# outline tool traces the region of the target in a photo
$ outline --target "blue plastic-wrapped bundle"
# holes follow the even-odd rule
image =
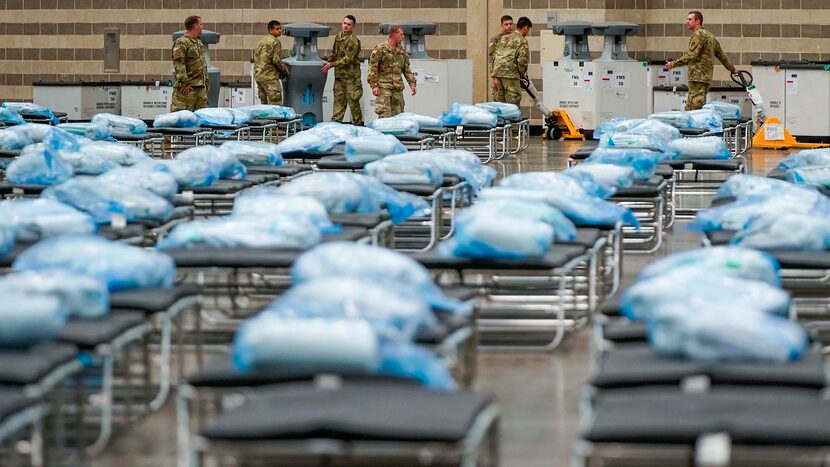
[[[326,152],[331,150],[341,139],[330,131],[313,132],[310,130],[306,130],[295,134],[285,139],[278,144],[281,153],[284,154],[296,152],[304,153],[313,152]]]
[[[3,102],[2,107],[12,110],[18,113],[18,114],[40,116],[49,118],[53,125],[57,125],[59,123],[59,119],[55,116],[51,110],[43,106],[34,103],[22,102]]]
[[[558,172],[524,172],[510,175],[499,181],[498,186],[532,190],[551,190],[560,192],[568,196],[580,197],[588,195],[605,199],[612,197],[616,190],[614,187],[600,183],[593,179],[583,178],[577,179]]]
[[[219,147],[209,146],[200,146],[187,149],[175,156],[175,160],[186,161],[199,161],[208,163],[214,167],[220,178],[240,180],[246,177],[247,171],[244,165],[234,156],[229,152]]]
[[[585,161],[587,163],[603,163],[630,167],[634,170],[637,180],[647,180],[654,175],[657,164],[666,158],[667,154],[644,149],[626,149],[604,148],[596,148]]]
[[[202,120],[194,112],[187,110],[181,110],[175,112],[157,115],[154,119],[153,124],[153,128],[195,128],[201,126]]]
[[[110,113],[99,113],[92,117],[91,122],[95,124],[104,125],[121,131],[125,131],[134,134],[143,134],[147,132],[147,126],[145,122],[140,119],[112,114]]]
[[[239,160],[243,165],[256,165],[279,166],[284,165],[284,161],[280,152],[276,144],[256,141],[229,141],[222,144],[220,148],[228,152]]]
[[[420,130],[419,125],[414,119],[400,118],[379,118],[369,123],[369,127],[387,135],[417,135]]]
[[[163,167],[173,175],[179,188],[184,189],[199,187],[211,186],[214,182],[220,178],[217,167],[205,162],[194,160],[156,160],[139,163],[138,166]]]
[[[442,170],[427,160],[416,158],[407,157],[407,155],[391,156],[367,164],[364,168],[364,173],[369,176],[376,178],[386,184],[416,184],[439,185],[443,183],[444,174]]]
[[[740,306],[749,306],[768,313],[786,317],[789,313],[791,302],[788,292],[767,283],[714,273],[705,270],[693,268],[684,268],[661,275],[638,281],[624,292],[620,305],[621,312],[626,318],[636,321],[648,321],[664,306],[679,303],[687,304],[692,309],[704,309],[713,304]]]
[[[648,121],[645,119],[633,119],[625,117],[613,117],[615,118],[599,123],[593,134],[593,138],[598,140],[602,138],[602,136],[615,134],[622,132],[626,132],[642,123]]]
[[[740,174],[731,177],[724,182],[717,192],[717,197],[734,197],[738,199],[748,197],[777,197],[785,195],[802,198],[806,201],[814,201],[820,194],[814,189],[795,185],[782,180],[752,175]]]
[[[289,120],[297,117],[295,110],[291,107],[284,107],[286,106],[259,104],[261,105],[255,105],[239,107],[238,109],[249,112],[255,118],[277,119],[284,120]]]
[[[303,318],[364,319],[376,330],[382,339],[394,341],[412,341],[419,331],[432,329],[438,324],[436,318],[427,302],[417,293],[406,287],[390,288],[388,284],[381,284],[365,278],[341,277],[325,277],[294,286],[276,301],[265,309],[263,313],[272,313],[283,318]]]
[[[64,329],[68,316],[68,312],[60,300],[54,296],[44,295],[25,295],[21,293],[12,293],[5,296],[0,305],[0,348],[24,348],[58,337]]]
[[[455,225],[455,232],[450,242],[452,255],[458,257],[496,259],[522,259],[543,257],[549,250],[554,241],[554,230],[549,223],[524,218],[494,215],[492,211],[477,209],[466,209],[457,214]]]
[[[587,180],[618,188],[632,186],[635,180],[635,172],[631,167],[627,167],[610,164],[598,163],[583,163],[569,168],[562,172],[564,175],[573,177],[579,180]]]
[[[713,101],[704,105],[703,108],[717,112],[721,117],[723,119],[736,120],[741,118],[742,114],[741,107],[737,105],[722,101]]]
[[[665,111],[652,114],[647,118],[658,121],[673,127],[680,129],[695,128],[695,122],[687,112],[683,111]]]
[[[232,216],[186,222],[178,225],[158,245],[158,249],[185,248],[202,248],[206,246],[220,248],[269,248],[306,249],[319,243],[321,239],[320,229],[303,218],[277,214],[266,217],[258,216]]]
[[[780,216],[786,213],[794,213],[830,216],[830,204],[826,201],[824,196],[817,193],[811,197],[804,197],[785,194],[769,197],[753,196],[741,198],[734,202],[699,211],[688,225],[688,230],[694,232],[703,232],[725,230],[743,230],[751,220],[760,216]]]
[[[821,251],[830,250],[830,220],[825,216],[817,216],[810,214],[786,212],[776,215],[763,215],[750,220],[746,226],[733,237],[732,244],[750,248],[770,250]]]
[[[805,166],[788,170],[786,176],[787,181],[793,184],[821,188],[825,188],[830,187],[830,166]]]
[[[27,122],[14,110],[0,107],[0,122],[7,124],[16,125],[22,125]]]
[[[732,155],[725,142],[720,136],[709,136],[697,138],[678,139],[671,142],[668,146],[672,154],[671,159],[676,160],[710,159],[719,160],[731,159]]]
[[[778,164],[777,169],[789,169],[813,166],[830,166],[830,148],[820,148],[814,149],[804,150],[792,153]]]
[[[130,187],[142,188],[168,200],[172,200],[178,191],[178,184],[175,177],[166,166],[146,164],[140,164],[128,167],[118,167],[98,177],[102,180]]]
[[[603,135],[600,140],[599,147],[605,148],[628,149],[645,149],[662,152],[666,152],[668,148],[667,143],[661,138],[645,134],[621,132],[608,135]]]
[[[719,113],[710,109],[701,109],[687,112],[688,116],[693,120],[693,128],[703,129],[709,132],[719,132],[723,131],[723,119]]]
[[[50,129],[43,138],[42,142],[45,147],[55,150],[68,150],[77,151],[85,142],[83,136],[75,135],[57,127]]]
[[[175,281],[175,264],[169,256],[159,252],[105,239],[101,237],[89,236],[64,236],[41,241],[23,252],[16,258],[12,266],[15,271],[39,271],[59,269],[93,277],[105,283],[109,291],[164,287],[172,287]]]
[[[0,224],[0,257],[5,256],[14,246],[17,239],[15,232],[12,228],[4,226]]]
[[[333,224],[324,205],[316,199],[308,196],[300,196],[284,194],[276,188],[265,187],[245,190],[238,195],[234,202],[233,211],[233,216],[258,216],[263,217],[281,215],[301,219],[315,226],[321,233],[337,232],[339,227]]]
[[[4,150],[4,151],[21,149],[28,145],[33,143],[25,131],[21,131],[17,126],[5,129],[0,129],[0,150]]]
[[[420,131],[420,129],[430,129],[441,128],[443,125],[440,119],[433,117],[418,114],[410,112],[403,112],[390,118],[394,118],[411,120],[417,123]]]
[[[96,141],[83,145],[79,151],[84,153],[98,156],[106,159],[123,166],[128,166],[147,161],[151,161],[153,159],[139,148],[134,146],[112,142],[100,141]]]
[[[701,248],[671,255],[653,262],[646,266],[638,276],[638,280],[642,280],[671,273],[676,270],[684,268],[693,268],[700,271],[704,271],[751,280],[764,282],[777,287],[781,287],[781,280],[779,275],[780,267],[778,261],[770,254],[752,249],[746,248],[717,246],[719,247]]]
[[[653,138],[661,139],[667,143],[680,138],[682,136],[679,130],[675,127],[654,119],[643,119],[641,120],[637,120],[638,123],[631,125],[627,125],[628,129],[624,132],[630,133],[647,135]]]
[[[452,390],[456,388],[456,384],[445,363],[434,352],[423,347],[407,343],[388,343],[381,346],[381,363],[379,371],[380,374],[388,375],[416,380],[426,387],[435,390]]]
[[[90,214],[97,223],[111,223],[114,216],[123,216],[128,221],[141,219],[165,221],[173,215],[173,206],[166,200],[147,190],[95,177],[78,176],[57,185],[52,186],[43,192],[43,197],[57,200]]]
[[[12,184],[21,185],[50,185],[63,182],[71,178],[74,174],[71,166],[60,158],[55,151],[31,151],[14,159],[5,170],[6,179]]]
[[[49,132],[55,127],[45,124],[27,123],[27,124],[14,127],[16,129],[25,132],[28,138],[32,140],[35,143],[41,143]]]
[[[481,189],[491,184],[496,175],[495,171],[492,167],[483,165],[477,156],[466,150],[442,149],[435,149],[426,151],[412,151],[386,159],[389,160],[396,160],[425,161],[439,169],[446,175],[456,176],[469,183],[475,193]]]
[[[109,310],[109,292],[105,284],[98,279],[68,271],[56,269],[52,270],[18,272],[0,277],[0,292],[3,296],[12,295],[16,292],[25,295],[44,295],[56,297],[61,301],[70,316],[82,318],[95,318],[105,315]]]
[[[94,154],[83,151],[78,151],[64,150],[55,152],[59,158],[72,167],[73,171],[76,175],[98,175],[119,167],[116,163]],[[46,151],[42,148],[30,150],[37,153]],[[34,148],[35,145],[27,147],[23,152],[29,152],[29,148]]]
[[[350,124],[346,124],[338,122],[318,122],[315,126],[308,130],[305,131],[313,135],[321,135],[325,134],[329,137],[333,137],[336,142],[335,144],[344,143],[347,139],[357,135],[357,131],[358,127]]]
[[[557,208],[577,225],[582,226],[613,226],[620,222],[639,228],[640,223],[630,210],[619,205],[593,196],[577,197],[571,197],[555,191],[539,191],[502,187],[495,187],[482,190],[479,195],[480,199],[513,199],[543,202]]]
[[[536,222],[543,222],[553,227],[555,240],[564,242],[573,241],[576,237],[576,226],[559,210],[543,202],[505,199],[482,200],[464,211],[485,217],[490,216],[504,218],[516,218]]]
[[[357,126],[353,128],[353,136],[357,137],[364,136],[376,136],[383,135],[383,133],[368,127],[362,126]]]
[[[741,361],[782,363],[798,360],[809,347],[809,341],[805,331],[800,325],[784,318],[767,314],[749,305],[739,306],[715,303],[703,308],[694,307],[682,302],[667,305],[649,323],[649,340],[656,353],[689,359],[695,361]]]
[[[87,122],[75,122],[71,123],[63,123],[58,125],[57,127],[72,134],[86,137],[93,140],[112,140],[111,133],[109,126],[102,124]]]
[[[435,284],[429,271],[422,265],[407,255],[385,248],[348,242],[337,242],[319,245],[298,257],[291,269],[292,283],[297,285],[322,278],[352,277],[365,279],[380,284],[388,284],[394,288],[408,288],[420,294],[424,300],[434,308],[466,314],[470,312],[469,308],[456,299],[448,297]]]
[[[388,155],[403,154],[407,152],[406,148],[395,136],[382,134],[377,136],[371,136],[351,137],[346,140],[345,147],[345,155],[347,161],[354,162],[364,162],[373,161]]]
[[[224,126],[241,125],[249,122],[252,118],[252,114],[243,110],[231,108],[203,108],[195,111],[195,113],[201,120],[203,125],[214,126]]]
[[[475,104],[476,106],[484,109],[494,114],[498,117],[500,117],[510,121],[519,121],[522,117],[521,110],[517,105],[509,103],[497,102],[485,102]]]
[[[490,127],[496,127],[498,120],[496,115],[482,108],[467,104],[453,103],[450,109],[442,113],[439,117],[443,124],[448,126],[461,125],[482,125]]]
[[[11,230],[18,240],[31,242],[60,235],[93,233],[98,229],[95,221],[88,215],[70,206],[51,199],[40,198],[36,199],[20,198],[0,202],[0,227]]]

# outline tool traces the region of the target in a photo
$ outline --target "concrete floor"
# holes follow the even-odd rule
[[[567,340],[553,354],[525,353],[483,352],[479,360],[479,375],[474,387],[494,396],[502,409],[501,430],[501,465],[507,467],[568,466],[570,457],[570,445],[579,432],[577,402],[580,390],[591,372],[589,354],[590,334],[584,329]],[[134,467],[158,467],[175,465],[176,454],[175,437],[175,414],[171,398],[162,410],[146,419],[130,432],[114,440],[104,453],[93,460],[92,465],[96,467],[123,465]],[[567,155],[580,146],[581,142],[546,142],[534,138],[528,150],[518,156],[492,163],[501,176],[518,172],[562,170],[566,166]],[[655,258],[699,246],[699,237],[686,231],[684,222],[678,222],[666,236],[662,249],[653,255],[626,255],[624,259],[625,284],[630,283],[643,266]],[[751,150],[750,171],[763,175],[773,168],[787,152]]]

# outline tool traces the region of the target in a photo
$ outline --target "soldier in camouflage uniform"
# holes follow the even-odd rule
[[[516,24],[517,30],[501,38],[494,53],[493,68],[491,75],[494,92],[494,100],[498,102],[512,103],[518,106],[521,104],[521,94],[520,79],[526,79],[529,57],[529,49],[526,37],[533,25],[527,17],[521,17]]]
[[[701,109],[706,102],[706,97],[712,80],[715,57],[733,74],[738,74],[737,70],[731,63],[723,51],[718,41],[713,34],[703,28],[703,15],[697,11],[691,11],[687,17],[687,28],[691,30],[692,34],[689,45],[689,51],[678,59],[667,63],[667,69],[688,64],[689,68],[687,78],[689,91],[685,111]]]
[[[376,99],[375,108],[376,114],[382,118],[394,116],[404,111],[404,101],[402,92],[404,88],[402,74],[410,86],[412,95],[416,95],[416,80],[410,68],[410,61],[408,55],[399,45],[404,39],[403,29],[396,25],[391,25],[389,31],[389,37],[387,41],[376,46],[371,53],[368,69],[368,82]]]
[[[322,73],[327,73],[331,68],[335,68],[335,77],[333,95],[333,121],[342,122],[347,106],[351,109],[351,122],[355,125],[363,125],[363,116],[360,101],[363,94],[359,57],[361,49],[361,42],[353,32],[356,19],[351,15],[347,15],[342,22],[342,32],[338,33],[335,37],[332,53],[328,61],[322,68]]]
[[[189,110],[193,111],[207,107],[209,85],[204,46],[199,37],[204,28],[204,24],[199,16],[191,16],[185,19],[186,34],[177,39],[172,48],[172,57],[174,68],[174,90],[171,103],[171,112],[182,110]]]
[[[262,104],[280,105],[282,101],[282,92],[280,79],[288,76],[290,72],[288,67],[282,62],[281,53],[282,47],[278,38],[282,33],[280,21],[273,20],[268,23],[269,35],[258,43],[254,52],[255,78],[258,88],[258,96]]]
[[[488,69],[492,74],[496,48],[501,38],[506,35],[510,34],[513,30],[514,25],[512,16],[508,15],[504,15],[501,19],[501,32],[491,38],[488,44],[488,62],[489,66]],[[497,91],[495,84],[492,88],[492,94],[495,95]]]

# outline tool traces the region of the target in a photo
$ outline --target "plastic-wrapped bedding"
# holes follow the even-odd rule
[[[668,147],[673,160],[707,159],[722,160],[730,159],[732,155],[725,142],[720,136],[708,136],[707,137],[680,139],[675,140],[670,143]]]
[[[246,141],[229,141],[222,144],[220,148],[228,152],[239,160],[243,165],[257,165],[280,166],[284,165],[284,161],[280,152],[276,144],[266,142]]]
[[[337,277],[325,277],[294,286],[262,312],[286,318],[305,318],[364,319],[374,328],[383,339],[400,342],[410,341],[422,330],[434,328],[438,323],[428,303],[416,292],[406,287],[390,288],[388,284],[381,284],[365,278]]]
[[[45,147],[56,150],[71,150],[75,151],[79,150],[82,145],[92,141],[82,136],[72,134],[62,129],[54,127],[50,129],[43,138],[42,142]]]
[[[554,229],[550,224],[530,218],[512,217],[505,215],[498,215],[492,211],[480,209],[472,210],[466,209],[457,214],[455,232],[444,248],[456,257],[496,259],[524,259],[544,256],[549,251],[554,239]]]
[[[410,112],[403,112],[390,118],[394,118],[405,119],[415,121],[418,125],[419,129],[441,128],[443,125],[440,119],[433,117],[418,114]]]
[[[129,167],[120,167],[112,170],[100,176],[99,178],[106,181],[131,187],[142,188],[168,200],[172,200],[178,191],[178,185],[175,177],[166,166],[145,164],[139,164]]]
[[[187,110],[181,110],[174,112],[157,115],[154,119],[152,127],[157,128],[195,128],[201,125],[202,121],[198,115],[191,111]]]
[[[723,230],[743,230],[752,219],[761,216],[774,217],[789,213],[807,214],[827,217],[830,216],[830,204],[826,201],[824,196],[817,193],[812,197],[795,196],[791,194],[785,194],[769,197],[752,196],[739,199],[734,202],[699,211],[694,218],[688,225],[688,230],[694,232],[703,232]]]
[[[428,208],[426,201],[414,195],[397,191],[385,185],[377,179],[360,174],[342,172],[320,172],[295,179],[286,184],[279,187],[279,191],[285,194],[309,196],[321,201],[331,215],[354,212],[377,212],[385,208],[389,212],[392,222],[397,224],[407,219],[416,213]]]
[[[444,125],[466,125],[468,124],[483,125],[491,127],[495,127],[498,122],[496,115],[482,108],[467,104],[456,103],[452,104],[450,108],[438,117]]]
[[[618,188],[632,186],[635,180],[635,171],[630,167],[626,167],[612,164],[596,163],[583,163],[567,169],[561,173],[567,176],[581,180],[595,181],[595,182]]]
[[[516,218],[536,222],[543,222],[553,227],[555,240],[564,242],[573,241],[576,237],[576,226],[560,210],[545,203],[537,201],[527,201],[516,199],[504,199],[483,200],[464,210],[485,216],[490,215],[498,217]]]
[[[0,129],[0,150],[16,150],[21,149],[28,145],[34,143],[28,136],[26,132],[16,127],[10,127],[12,128]]]
[[[446,175],[454,175],[469,183],[475,192],[490,185],[496,174],[493,168],[482,164],[478,157],[466,150],[440,149],[434,149],[425,151],[412,151],[404,154],[386,157],[382,161],[407,161],[427,163],[441,171]]]
[[[784,181],[770,178],[744,174],[739,174],[731,177],[724,182],[717,192],[718,197],[733,197],[737,198],[752,197],[778,197],[784,195],[790,195],[801,198],[807,201],[815,200],[820,194],[815,189],[798,186]]]
[[[151,160],[137,164],[138,166],[156,168],[162,167],[171,173],[181,189],[211,186],[214,182],[220,178],[217,167],[206,162],[195,160],[174,160]]]
[[[249,122],[252,118],[252,114],[243,110],[232,108],[203,108],[195,111],[196,116],[200,118],[203,124],[210,125],[230,126],[231,125],[241,125]]]
[[[334,232],[339,229],[332,222],[324,205],[318,200],[312,197],[306,196],[289,195],[281,192],[277,188],[265,187],[243,190],[234,201],[233,216],[259,216],[263,217],[279,215],[283,215],[300,219],[312,224],[322,233]]]
[[[5,170],[6,179],[12,184],[21,185],[50,185],[63,182],[71,178],[74,173],[72,167],[57,155],[56,151],[31,151],[14,159]]]
[[[83,234],[93,233],[98,229],[95,222],[89,215],[70,206],[54,200],[45,198],[31,199],[25,198],[0,201],[0,228],[11,230],[17,239],[23,241],[35,241],[60,235]]]
[[[615,188],[587,178],[573,178],[562,173],[550,172],[524,172],[510,175],[499,181],[497,186],[531,190],[549,190],[558,191],[569,196],[592,196],[606,199],[612,196],[616,192]]]
[[[128,166],[136,164],[140,162],[149,161],[153,159],[141,149],[137,147],[129,145],[112,142],[102,141],[96,141],[82,145],[79,150],[81,153],[95,155],[107,159],[119,165]]]
[[[700,269],[684,268],[661,275],[639,280],[624,292],[620,305],[622,314],[629,319],[637,321],[648,321],[664,306],[679,303],[687,304],[692,309],[704,309],[713,304],[731,305],[736,307],[749,306],[768,313],[786,317],[789,313],[791,302],[788,292],[767,283],[719,274]]]
[[[12,267],[16,271],[39,271],[60,269],[97,278],[106,284],[110,291],[160,287],[172,287],[175,281],[175,266],[171,257],[159,252],[108,240],[95,236],[63,236],[42,241],[22,252],[15,260]]]
[[[577,225],[612,226],[620,222],[639,228],[640,223],[629,209],[593,196],[571,197],[555,191],[539,191],[502,187],[486,188],[480,192],[479,198],[484,200],[497,199],[513,199],[543,202],[557,208]]]
[[[391,117],[393,118],[379,118],[369,123],[369,127],[385,134],[394,135],[417,135],[420,129],[417,121],[413,119],[401,118]]]
[[[298,116],[292,107],[288,107],[276,105],[259,104],[259,105],[244,106],[237,109],[246,111],[252,114],[253,118],[267,118],[287,120],[296,118]]]
[[[379,284],[388,284],[393,288],[407,288],[420,294],[424,300],[434,308],[466,314],[471,310],[456,299],[448,297],[436,286],[429,271],[422,265],[407,255],[385,248],[348,242],[336,242],[319,245],[298,257],[291,268],[292,282],[297,285],[323,278],[347,277],[364,279]]]
[[[520,108],[516,104],[497,102],[484,102],[475,104],[475,106],[482,108],[494,114],[498,117],[501,117],[507,120],[514,121],[519,121],[522,117]]]
[[[244,165],[234,156],[229,152],[220,147],[208,146],[200,146],[187,149],[175,156],[175,160],[186,161],[198,161],[205,162],[214,167],[214,171],[218,173],[220,178],[240,180],[246,177],[247,171]]]
[[[39,143],[43,141],[46,136],[54,127],[46,124],[26,123],[25,125],[21,125],[13,128],[25,132],[27,137],[35,143]]]
[[[57,154],[61,159],[72,167],[73,171],[76,175],[99,175],[119,167],[116,163],[92,153],[81,150],[82,151],[58,151]],[[28,149],[27,147],[24,151],[25,153]]]
[[[666,143],[681,137],[680,131],[675,127],[654,119],[630,119],[623,117],[617,117],[599,124],[594,132],[594,139],[602,140],[606,136],[610,136],[621,133],[636,134],[647,136],[654,139],[658,139]]]
[[[695,128],[695,122],[687,112],[683,111],[665,111],[652,114],[647,118],[658,121],[676,128],[681,129]]]
[[[7,275],[0,277],[0,292],[4,297],[18,293],[26,295],[42,295],[53,296],[59,299],[63,304],[70,316],[82,318],[93,318],[105,315],[109,310],[109,292],[105,284],[96,278],[78,274],[74,272],[56,269],[40,271],[26,271]]]
[[[60,300],[56,296],[42,295],[26,295],[16,292],[5,296],[0,303],[0,348],[26,348],[41,342],[53,339],[60,335],[64,328],[68,317],[68,312]]]
[[[106,125],[88,122],[75,122],[71,123],[63,123],[58,125],[57,127],[72,134],[83,136],[93,140],[112,140],[111,135],[110,128]]]
[[[737,105],[721,101],[713,101],[704,105],[703,109],[711,110],[716,112],[724,119],[736,120],[741,118],[742,114],[741,107]]]
[[[357,131],[358,127],[350,124],[346,124],[338,122],[320,122],[310,129],[305,131],[310,134],[319,135],[325,134],[335,139],[337,143],[343,143],[349,138],[357,135]]]
[[[340,140],[338,136],[328,131],[313,132],[309,129],[295,134],[285,139],[278,144],[281,153],[284,154],[297,152],[301,153],[330,151]]]
[[[444,174],[442,170],[427,160],[393,156],[381,159],[367,164],[364,168],[364,173],[369,176],[377,179],[386,184],[442,184]]]
[[[624,117],[616,117],[599,123],[593,133],[593,139],[600,140],[603,136],[610,135],[622,132],[627,132],[641,123],[647,121],[646,119],[635,119]]]
[[[94,177],[78,176],[60,184],[49,187],[43,193],[43,197],[60,201],[90,214],[97,223],[110,223],[114,216],[122,215],[128,221],[143,219],[165,221],[173,215],[173,207],[168,201],[149,191],[144,189]]]
[[[723,130],[723,119],[719,113],[710,109],[701,109],[687,112],[687,113],[693,122],[693,128],[703,129],[710,132],[719,132]]]
[[[92,117],[91,122],[95,124],[104,125],[119,130],[128,132],[132,134],[143,134],[147,132],[147,126],[145,122],[137,118],[122,116],[109,113],[98,113]]]
[[[2,107],[12,110],[20,114],[37,115],[49,118],[53,125],[57,125],[59,123],[59,119],[55,116],[51,110],[43,106],[34,103],[22,102],[3,102]]]
[[[403,154],[407,152],[406,147],[395,137],[391,135],[379,135],[375,136],[370,136],[350,137],[346,139],[345,148],[345,156],[347,161],[354,162],[370,162],[386,156],[397,154]]]
[[[18,125],[22,125],[26,123],[19,113],[11,109],[0,107],[0,122],[7,124]]]
[[[824,188],[830,187],[830,166],[804,166],[799,168],[789,169],[786,176],[787,181],[793,184]]]
[[[814,149],[804,150],[792,153],[778,164],[777,169],[790,169],[814,166],[830,166],[830,148],[820,148]]]
[[[605,148],[600,147],[594,150],[585,162],[588,163],[604,163],[629,167],[633,169],[638,180],[646,180],[650,178],[654,175],[657,164],[667,157],[666,153],[652,151],[645,149],[627,149]]]
[[[830,250],[830,221],[826,216],[822,217],[809,214],[785,212],[774,215],[763,215],[750,220],[744,228],[736,233],[732,240],[733,244],[750,248],[770,250],[823,251]]]
[[[626,149],[646,149],[661,152],[666,152],[669,147],[666,142],[662,138],[644,134],[622,132],[602,136],[600,140],[599,147],[605,148]]]
[[[271,248],[306,249],[319,243],[321,239],[320,229],[300,217],[290,217],[286,215],[273,215],[269,217],[234,216],[192,221],[180,224],[158,244],[158,249],[183,248],[202,248],[206,246],[221,248]]]
[[[0,257],[4,256],[14,247],[16,240],[16,236],[14,230],[8,227],[0,226]]]
[[[717,274],[738,277],[744,279],[764,282],[773,286],[781,287],[781,280],[779,275],[780,267],[777,260],[771,255],[767,253],[748,248],[718,246],[709,248],[701,248],[674,254],[655,261],[646,266],[638,276],[638,281],[668,274],[675,270],[689,268],[700,271],[706,271]]]

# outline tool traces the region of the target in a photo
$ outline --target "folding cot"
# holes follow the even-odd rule
[[[303,125],[301,116],[290,119],[256,118],[248,122],[251,131],[250,136],[251,140],[258,141],[270,142],[275,144],[292,135],[302,131]]]
[[[23,389],[15,387],[2,387],[0,391],[0,462],[4,465],[30,465],[34,467],[42,467],[44,463],[43,438],[43,421],[46,415],[47,409],[41,397],[27,395]],[[20,452],[16,447],[19,441],[25,443],[25,452]]]
[[[212,145],[214,142],[214,132],[209,128],[196,127],[198,128],[153,128],[151,132],[163,134],[164,140],[164,158],[172,158],[176,155],[185,150],[194,147],[206,145]]]
[[[47,117],[37,114],[32,114],[23,112],[19,112],[20,116],[28,123],[39,123],[43,124],[52,125],[52,121]],[[68,123],[68,118],[67,113],[55,111],[53,114],[59,121],[59,123]]]
[[[435,137],[430,134],[423,132],[421,132],[415,135],[394,135],[409,151],[418,150],[427,150],[435,148]]]
[[[252,172],[247,175],[245,179],[240,180],[222,179],[216,181],[209,186],[189,188],[184,198],[192,201],[196,216],[205,217],[229,214],[233,210],[234,201],[241,191],[256,186],[277,186],[281,183],[280,176],[274,173]]]
[[[140,148],[153,158],[165,158],[165,138],[161,133],[151,132],[140,134],[135,134],[113,130],[112,135],[116,142],[133,146]]]
[[[201,127],[212,130],[213,134],[212,139],[212,144],[220,144],[229,141],[249,141],[252,139],[251,132],[251,127],[247,124],[217,125],[205,124]]]
[[[438,128],[421,128],[420,133],[428,135],[436,139],[434,145],[445,149],[453,149],[457,147],[457,135],[455,129],[442,127]]]

